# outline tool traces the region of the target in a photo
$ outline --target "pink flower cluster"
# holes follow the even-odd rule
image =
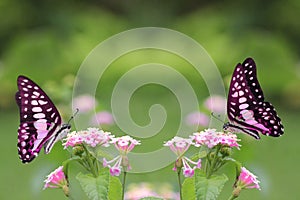
[[[63,143],[64,147],[66,148],[70,146],[73,147],[75,146],[83,143],[92,147],[96,147],[98,145],[109,146],[109,142],[114,136],[109,132],[105,132],[102,130],[97,129],[99,128],[88,128],[87,130],[79,131],[78,132],[74,131],[68,134],[66,139],[64,139],[65,143]]]
[[[115,145],[116,149],[118,149],[121,155],[127,155],[136,145],[140,145],[140,141],[136,140],[131,137],[127,135],[125,136],[124,136],[116,138],[111,138],[111,142],[109,143],[113,143]]]
[[[63,171],[63,166],[60,166],[54,171],[48,175],[46,180],[45,181],[44,180],[45,184],[43,189],[50,188],[64,188],[62,187],[67,186],[67,181],[65,175]]]
[[[184,157],[184,153],[188,150],[191,145],[195,145],[194,144],[192,141],[192,139],[188,138],[188,139],[175,136],[173,139],[166,142],[165,142],[164,146],[168,146],[177,156],[177,161],[176,159],[175,165],[173,169],[175,171],[177,171],[178,166],[179,167],[183,169],[183,175],[186,177],[192,177],[196,168],[201,168],[201,159],[199,159],[196,163],[185,156]],[[192,168],[190,165],[190,164],[194,165]],[[182,167],[181,165],[182,162]]]
[[[188,138],[188,139],[176,136],[170,140],[166,142],[165,142],[164,146],[169,146],[169,147],[177,156],[178,157],[182,157],[185,152],[189,149],[190,145],[194,144],[192,140],[193,139]]]
[[[136,145],[140,145],[140,141],[136,140],[129,136],[124,136],[116,138],[111,138],[110,144],[111,143],[113,143],[118,151],[119,151],[119,155],[113,159],[109,161],[107,161],[104,157],[103,162],[103,166],[105,167],[109,167],[110,171],[110,174],[113,176],[119,176],[121,172],[122,167],[126,167],[127,171],[131,169],[127,155]],[[113,165],[111,164],[114,163]]]
[[[220,132],[216,132],[216,129],[206,129],[206,130],[199,132],[194,133],[191,137],[195,142],[195,146],[198,147],[202,145],[206,145],[208,148],[212,148],[217,145],[220,144],[226,146],[232,147],[236,147],[238,150],[240,146],[238,143],[238,141],[240,141],[235,134],[229,133]]]
[[[241,172],[238,178],[237,186],[240,186],[242,188],[256,188],[260,190],[259,181],[258,181],[256,176],[249,171],[244,167],[242,167],[241,170]]]

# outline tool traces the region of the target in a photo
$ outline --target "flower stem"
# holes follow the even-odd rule
[[[228,199],[228,200],[232,200],[238,198],[239,195],[242,189],[241,187],[234,187],[234,189],[231,195]]]
[[[127,172],[125,170],[124,172],[122,184],[122,200],[124,200],[125,186]]]
[[[98,175],[98,171],[99,170],[95,169],[95,166],[92,160],[93,158],[90,154],[86,147],[83,145],[84,150],[86,154],[86,160],[88,164],[90,171],[94,176],[95,177],[99,176]],[[97,159],[96,162],[98,162]]]
[[[182,190],[181,179],[181,175],[180,177],[181,173],[181,168],[177,170],[178,178],[179,189],[180,195],[180,199],[182,199]]]
[[[238,197],[232,194],[228,199],[228,200],[232,200],[237,198]]]
[[[211,178],[210,177],[215,171],[216,164],[218,159],[218,154],[221,148],[221,145],[218,145],[216,150],[215,153],[214,157],[213,158],[212,162],[210,166],[210,168],[207,174],[207,178]]]

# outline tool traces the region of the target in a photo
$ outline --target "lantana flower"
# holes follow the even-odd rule
[[[237,187],[244,188],[250,188],[248,189],[256,188],[260,190],[259,181],[257,178],[257,177],[244,167],[243,168],[242,166],[240,175],[239,175],[237,183],[236,182]]]
[[[110,171],[110,174],[113,176],[119,176],[121,172],[122,168],[122,167],[126,168],[126,171],[128,171],[132,168],[131,167],[129,163],[129,160],[127,156],[130,151],[137,145],[140,145],[140,141],[136,140],[129,136],[121,136],[123,137],[111,138],[110,144],[111,143],[112,143],[116,146],[114,147],[119,151],[119,155],[113,159],[109,161],[107,161],[104,157],[103,162],[103,166],[105,167],[109,167]]]
[[[238,143],[238,141],[240,141],[235,134],[229,133],[220,132],[216,132],[216,129],[206,129],[206,130],[199,132],[194,133],[191,137],[195,142],[195,146],[198,147],[202,145],[206,145],[208,148],[212,148],[217,145],[220,144],[226,146],[232,147],[236,147],[238,150],[240,146]]]
[[[64,147],[66,148],[70,146],[73,147],[75,146],[83,143],[92,147],[96,147],[97,145],[108,146],[109,146],[109,142],[114,136],[109,132],[105,132],[102,130],[97,129],[99,128],[88,128],[87,130],[79,131],[78,132],[74,131],[68,134],[66,139],[64,139],[65,143],[63,143]]]
[[[183,175],[186,177],[192,177],[194,174],[194,170],[197,168],[201,168],[201,159],[199,159],[196,163],[185,156],[184,155],[187,150],[188,150],[191,145],[195,145],[194,144],[192,141],[192,139],[188,138],[188,139],[175,136],[173,139],[166,142],[165,142],[164,146],[168,146],[176,155],[177,157],[174,168],[172,169],[175,171],[182,168],[183,170]],[[192,168],[190,165],[190,164],[194,165]]]
[[[62,188],[67,197],[69,192],[68,185],[68,183],[66,179],[66,177],[63,171],[63,166],[61,166],[56,169],[56,170],[52,172],[48,175],[46,180],[45,181],[44,180],[45,184],[43,189],[50,188]]]

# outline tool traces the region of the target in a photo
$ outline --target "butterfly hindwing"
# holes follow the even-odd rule
[[[17,82],[18,87],[18,91],[16,94],[16,101],[19,107],[20,115],[20,125],[18,131],[18,152],[21,160],[25,163],[32,161],[36,157],[40,151],[42,147],[49,139],[53,135],[55,131],[61,124],[61,117],[57,109],[53,103],[50,99],[46,94],[38,85],[28,78],[24,76],[19,76]]]
[[[226,124],[232,128],[238,129],[258,139],[259,139],[259,132],[263,134],[272,136],[277,137],[283,134],[283,126],[280,119],[277,114],[273,106],[269,102],[265,102],[263,92],[259,83],[257,79],[256,70],[256,66],[254,60],[248,57],[242,64],[239,63],[234,70],[230,85],[228,96],[227,109],[228,118],[234,124]]]

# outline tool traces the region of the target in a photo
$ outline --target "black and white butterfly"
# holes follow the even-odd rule
[[[256,68],[256,64],[252,58],[248,58],[241,64],[237,64],[232,76],[228,94],[227,108],[227,112],[228,118],[230,122],[224,124],[224,130],[229,130],[233,132],[243,132],[248,134],[252,136],[257,139],[260,139],[259,133],[270,136],[276,137],[280,136],[284,133],[284,129],[280,119],[277,114],[272,104],[264,100],[264,95],[259,83],[257,79]]]
[[[18,90],[15,96],[17,104],[18,104],[20,113],[20,124],[18,130],[18,152],[19,156],[23,163],[28,163],[32,161],[38,154],[43,146],[46,154],[50,152],[55,142],[65,137],[71,128],[70,124],[62,124],[62,120],[60,115],[57,109],[51,100],[46,94],[38,85],[28,78],[24,76],[19,76],[17,80]]]

